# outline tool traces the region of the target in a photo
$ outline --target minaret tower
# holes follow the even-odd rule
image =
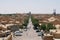
[[[53,10],[53,15],[56,16],[56,9]]]

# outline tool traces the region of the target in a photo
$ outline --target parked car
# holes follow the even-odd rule
[[[38,32],[38,36],[41,36],[43,34],[40,32]]]
[[[14,34],[16,36],[22,36],[22,33],[19,31],[15,31]]]
[[[6,36],[10,35],[12,33],[10,32],[12,31],[8,30],[6,31],[5,32]]]
[[[40,32],[40,30],[36,30],[36,32]]]
[[[20,31],[20,33],[23,33],[23,31]]]
[[[10,32],[6,32],[6,35],[10,35],[12,33]]]

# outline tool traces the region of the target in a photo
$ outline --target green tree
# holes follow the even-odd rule
[[[43,23],[40,27],[41,30],[46,30],[46,25],[44,24]]]
[[[48,31],[49,30],[52,29],[56,29],[56,27],[54,27],[52,23],[48,23],[47,26]]]
[[[34,29],[38,29],[37,28],[39,25],[39,21],[32,16],[31,18],[32,20],[33,26],[34,24]]]
[[[24,25],[27,30],[27,26],[29,21],[29,17],[27,17],[24,21],[23,27]]]
[[[56,29],[56,27],[54,27],[52,23],[50,23],[44,24],[44,23],[38,28],[46,31],[49,31],[51,29]]]

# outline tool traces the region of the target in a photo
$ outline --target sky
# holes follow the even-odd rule
[[[33,13],[53,13],[53,10],[56,9],[56,12],[59,13],[60,13],[60,0],[0,0],[0,13],[28,13],[30,11]]]

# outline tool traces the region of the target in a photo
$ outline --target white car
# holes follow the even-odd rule
[[[16,31],[15,30],[14,35],[18,36],[22,36],[22,33],[20,31]]]
[[[41,36],[43,34],[40,32],[38,32],[38,36]]]

